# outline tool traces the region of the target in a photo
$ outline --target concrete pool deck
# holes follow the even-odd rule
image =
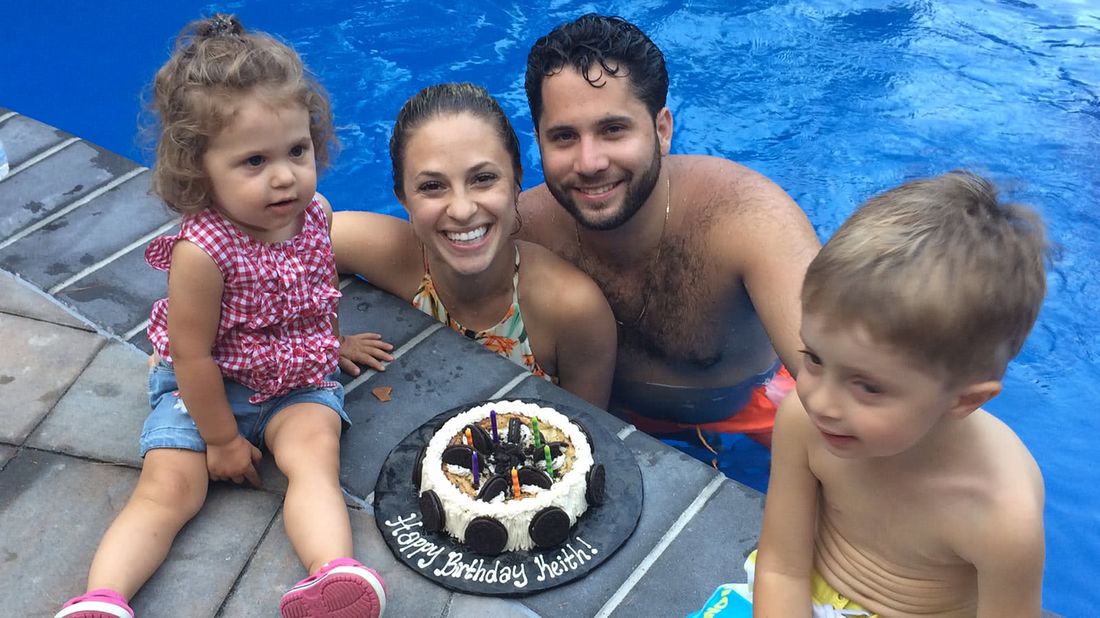
[[[743,559],[755,545],[762,515],[763,496],[539,379],[415,311],[408,304],[356,279],[345,279],[339,311],[344,332],[376,331],[395,344],[397,357],[385,371],[346,381],[346,406],[354,425],[343,437],[341,480],[348,498],[358,559],[380,571],[388,586],[390,616],[680,616],[698,609],[719,583],[744,581]],[[12,173],[0,183],[0,473],[0,567],[4,616],[51,616],[67,598],[83,592],[88,566],[102,533],[127,500],[139,474],[138,435],[147,412],[145,327],[151,302],[165,294],[165,276],[144,265],[143,250],[150,239],[175,229],[179,220],[148,192],[148,170],[126,159],[12,111],[0,107],[0,138],[7,150]],[[392,447],[427,420],[459,403],[501,397],[535,397],[584,409],[630,450],[641,468],[645,502],[636,531],[613,556],[583,579],[515,600],[453,593],[418,574],[393,557],[375,521],[372,496],[381,465]],[[262,489],[213,484],[205,509],[180,534],[165,564],[131,602],[139,616],[277,616],[279,594],[305,575],[284,534],[280,507],[286,481],[266,455],[260,467]],[[392,386],[392,401],[383,403],[370,393],[377,386]]]

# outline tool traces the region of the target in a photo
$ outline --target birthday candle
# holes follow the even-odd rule
[[[521,432],[520,431],[521,424],[518,418],[512,417],[508,422],[508,433],[507,438],[508,442],[519,445]]]
[[[478,454],[475,449],[472,453],[472,464],[471,468],[473,476],[473,485],[474,489],[479,489],[480,471]]]
[[[471,431],[469,428],[465,429],[465,436],[467,444],[472,447],[473,446],[472,435]]]
[[[544,446],[544,450],[546,465],[546,471],[548,475],[552,478],[554,477],[554,473],[550,445]]]
[[[531,422],[532,426],[534,445],[535,449],[541,448],[541,437],[539,429],[537,417],[533,417]]]
[[[514,498],[517,499],[521,496],[521,492],[517,469],[514,466],[511,471],[513,494]]]
[[[492,439],[494,444],[499,443],[499,438],[497,424],[497,416],[495,410],[491,410],[490,414],[492,433]]]

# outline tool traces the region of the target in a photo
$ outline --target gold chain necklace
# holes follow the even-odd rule
[[[665,234],[669,220],[671,199],[670,176],[666,176],[666,208],[661,232],[655,253],[647,273],[654,273],[656,267],[659,262]],[[632,321],[631,326],[637,326],[646,314],[650,294],[648,286],[643,286],[641,310],[636,318]],[[576,239],[582,264],[587,267],[588,263],[579,232],[579,225],[574,219]],[[626,326],[617,316],[616,321],[619,326]]]

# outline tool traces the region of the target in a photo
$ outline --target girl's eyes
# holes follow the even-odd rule
[[[297,158],[302,156],[305,154],[306,150],[305,146],[299,145],[292,148],[289,153],[292,158]]]
[[[496,174],[486,172],[475,175],[473,179],[475,184],[483,185],[484,184],[491,183],[497,179]]]
[[[883,390],[879,386],[865,381],[858,380],[853,383],[862,393],[870,395],[877,395],[882,394]]]
[[[802,354],[807,365],[816,366],[821,366],[821,359],[817,355],[812,352],[808,350],[800,350],[801,354]]]
[[[256,167],[262,165],[264,162],[264,157],[261,155],[255,155],[248,158],[245,162],[247,166]]]

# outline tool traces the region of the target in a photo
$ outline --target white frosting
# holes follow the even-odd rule
[[[526,550],[536,547],[529,534],[529,525],[535,514],[550,506],[557,506],[567,513],[571,526],[587,510],[588,504],[585,497],[587,473],[593,465],[592,451],[585,434],[565,416],[553,409],[518,401],[495,401],[471,409],[448,420],[429,441],[422,465],[420,494],[432,489],[438,496],[444,512],[444,526],[448,533],[460,542],[465,542],[465,531],[468,524],[477,517],[486,516],[499,521],[508,530],[508,539],[503,551]],[[498,415],[509,413],[538,418],[540,422],[561,430],[568,438],[575,451],[571,469],[563,476],[557,478],[549,490],[540,489],[534,496],[528,496],[521,500],[495,500],[491,502],[479,501],[460,490],[445,476],[441,462],[443,450],[449,445],[450,440],[468,424],[474,424],[490,416],[490,410],[495,410]],[[523,439],[529,441],[532,433],[523,425]],[[561,469],[559,461],[555,461],[555,470]],[[529,491],[530,487],[524,486],[522,491]]]

